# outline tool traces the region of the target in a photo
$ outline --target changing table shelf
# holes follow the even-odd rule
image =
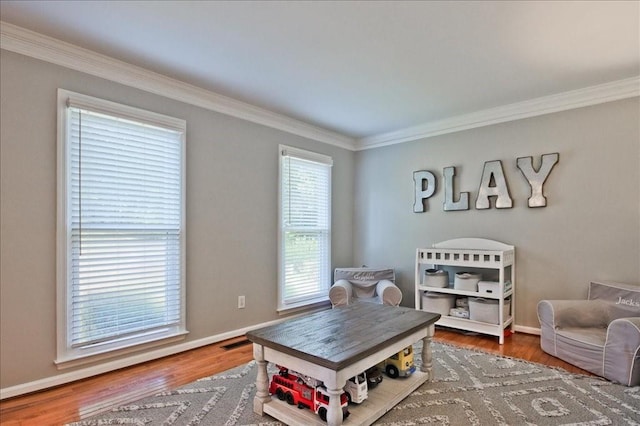
[[[436,243],[430,248],[418,248],[416,252],[415,287],[415,309],[420,310],[425,310],[422,297],[423,291],[432,294],[447,294],[456,296],[497,300],[498,316],[497,324],[446,315],[442,315],[436,325],[472,331],[499,337],[499,343],[504,344],[505,329],[512,331],[514,327],[515,305],[514,301],[515,291],[515,247],[497,241],[477,238],[461,238]],[[448,273],[451,281],[456,273],[470,270],[489,273],[497,284],[495,292],[490,294],[454,288],[454,282],[449,282],[447,287],[438,287],[425,285],[424,278],[426,269],[445,269]],[[503,311],[507,308],[510,302],[510,312]]]

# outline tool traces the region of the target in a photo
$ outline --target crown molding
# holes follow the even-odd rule
[[[246,103],[212,92],[115,59],[26,29],[0,20],[0,48],[92,75],[175,100],[193,105],[307,138],[351,150],[355,148],[355,139]]]
[[[212,92],[62,41],[4,22],[0,20],[0,48],[52,63],[152,93],[307,138],[351,150],[363,150],[401,143],[531,117],[640,96],[640,76],[575,90],[434,121],[396,131],[356,139],[325,129],[243,102]]]
[[[356,150],[362,150],[402,143],[435,136],[511,121],[583,107],[640,96],[640,76],[634,77],[603,84],[533,99],[435,121],[397,131],[380,134],[362,138],[356,141]]]

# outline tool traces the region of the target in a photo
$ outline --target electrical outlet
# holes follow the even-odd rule
[[[245,307],[245,296],[243,295],[239,296],[238,297],[238,308],[240,309],[244,309]]]

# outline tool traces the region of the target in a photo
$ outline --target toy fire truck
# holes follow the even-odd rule
[[[280,400],[286,401],[289,405],[296,405],[300,408],[309,408],[315,413],[324,421],[326,421],[329,402],[329,396],[324,387],[320,386],[315,387],[309,386],[303,378],[293,374],[285,368],[281,368],[279,374],[273,374],[269,389],[270,394],[275,395]],[[342,408],[343,420],[349,416],[347,394],[343,393],[340,397],[340,403]]]
[[[367,373],[364,372],[347,380],[343,390],[347,395],[348,403],[352,403],[359,404],[368,398],[368,383]],[[281,375],[290,374],[296,376],[303,381],[307,385],[315,389],[318,387],[323,386],[323,382],[311,377],[279,365],[277,365]]]

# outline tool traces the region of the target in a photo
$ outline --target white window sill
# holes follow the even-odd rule
[[[282,307],[278,307],[277,311],[279,315],[286,315],[300,313],[311,313],[331,308],[331,304],[328,297],[318,300],[301,302],[297,304],[293,304]]]
[[[89,352],[86,352],[81,349],[75,349],[64,354],[58,356],[54,362],[59,370],[95,363],[100,361],[117,357],[131,353],[141,351],[155,347],[184,340],[189,332],[185,330],[182,330],[165,337],[161,337],[153,341],[139,342],[132,342],[129,344],[122,344],[117,348],[107,348],[101,351],[93,349]]]

